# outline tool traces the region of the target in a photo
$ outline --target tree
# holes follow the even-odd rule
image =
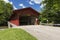
[[[0,0],[0,25],[4,23],[8,23],[7,22],[9,18],[12,13],[12,9],[13,9],[11,4],[10,3],[6,3],[2,0]]]
[[[60,0],[46,0],[42,1],[42,4],[46,4],[44,7],[44,8],[42,12],[42,18],[47,18],[45,19],[50,21],[48,22],[60,23]]]

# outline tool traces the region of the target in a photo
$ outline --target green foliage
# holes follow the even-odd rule
[[[59,20],[60,20],[60,0],[45,0],[42,2],[42,4],[47,4],[44,7],[43,11],[42,11],[42,17],[43,19],[46,18],[46,20],[49,20],[49,24],[50,22],[54,22],[54,23],[60,23],[60,21]],[[59,18],[59,19],[58,19]],[[59,21],[59,22],[58,22]]]
[[[2,0],[0,0],[0,24],[6,23],[8,19],[12,13],[12,9],[13,9],[11,4],[10,3],[6,3]]]

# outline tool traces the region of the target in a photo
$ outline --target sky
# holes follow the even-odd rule
[[[25,8],[30,7],[36,10],[36,11],[40,11],[43,7],[44,6],[39,4],[43,1],[41,0],[3,0],[7,3],[9,3],[13,5],[13,9],[15,10]]]

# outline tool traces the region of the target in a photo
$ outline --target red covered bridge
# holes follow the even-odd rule
[[[38,24],[38,19],[39,13],[33,9],[29,7],[28,8],[18,9],[19,10],[14,10],[13,13],[10,18],[9,21],[10,22],[14,24],[19,26],[20,25],[34,25]]]

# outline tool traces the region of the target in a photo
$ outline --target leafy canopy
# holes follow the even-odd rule
[[[60,4],[60,0],[45,0],[41,2],[43,3],[41,4],[47,4],[43,6],[45,7],[44,8],[42,12],[42,19],[46,18],[44,19],[49,20],[49,22],[60,23]],[[59,22],[58,22],[58,21],[59,21]]]
[[[0,24],[2,24],[6,22],[7,22],[7,21],[12,13],[12,9],[13,9],[11,4],[10,3],[6,3],[2,0],[0,0]]]

